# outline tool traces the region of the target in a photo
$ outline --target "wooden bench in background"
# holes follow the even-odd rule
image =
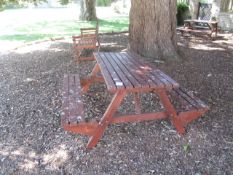
[[[86,61],[90,60],[94,60],[93,51],[99,51],[100,45],[100,43],[98,33],[99,24],[98,26],[98,21],[97,19],[96,27],[92,28],[82,28],[80,29],[81,35],[79,36],[72,36],[73,43],[73,47],[75,56],[77,62],[86,60]],[[91,55],[86,56],[83,52],[86,51],[88,51],[91,50]]]

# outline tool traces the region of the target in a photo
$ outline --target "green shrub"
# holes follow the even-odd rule
[[[98,6],[102,6],[107,7],[105,6],[110,6],[112,2],[112,0],[98,0],[96,1],[97,5]]]
[[[177,3],[177,24],[179,25],[183,25],[186,13],[188,12],[189,8],[188,4],[184,2],[179,2],[181,3]]]

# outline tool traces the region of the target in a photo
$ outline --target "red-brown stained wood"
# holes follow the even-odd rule
[[[175,91],[174,90],[170,90],[169,93],[171,97],[172,98],[176,101],[179,101],[182,107],[182,109],[177,109],[176,108],[177,112],[179,112],[183,109],[186,111],[191,110],[195,110],[195,108],[191,103],[181,96]]]
[[[98,65],[100,66],[102,74],[104,78],[105,82],[107,86],[107,88],[110,92],[114,92],[116,90],[116,86],[111,76],[110,77],[110,73],[109,71],[106,67],[106,66],[100,57],[98,53],[94,53],[94,55],[96,59]]]
[[[206,112],[209,108],[199,99],[192,94],[179,87],[179,84],[168,76],[158,69],[151,67],[147,64],[140,63],[134,56],[124,53],[94,53],[97,62],[91,74],[88,78],[82,80],[83,89],[88,89],[91,83],[102,80],[102,77],[96,77],[97,73],[101,72],[109,91],[116,93],[100,121],[98,122],[94,120],[89,122],[85,121],[84,114],[83,104],[81,100],[82,91],[78,74],[65,75],[63,85],[64,90],[63,95],[63,101],[62,105],[63,111],[61,121],[63,128],[68,131],[84,134],[91,136],[88,143],[87,148],[93,148],[100,139],[108,125],[112,123],[139,122],[140,121],[162,119],[169,118],[179,133],[183,134],[185,131],[185,126],[190,122],[196,119]],[[153,92],[157,94],[164,107],[164,111],[153,113],[147,113],[141,114],[141,107],[139,94],[144,92]],[[120,105],[123,99],[128,93],[134,93],[135,109],[136,114],[132,115],[116,116],[116,112]],[[186,106],[184,111],[183,109],[176,109],[170,99],[174,97]],[[116,82],[121,82],[122,84],[119,88]]]
[[[172,104],[166,92],[166,90],[161,90],[157,92],[157,96],[158,95],[160,100],[162,104],[166,110],[166,111],[169,116],[172,123],[180,134],[184,134],[185,133],[185,129],[183,124],[179,118],[178,117],[177,111],[176,110]]]
[[[150,81],[149,83],[147,79],[145,79],[145,75],[139,68],[139,67],[129,60],[124,54],[120,53],[114,53],[116,54],[118,59],[124,64],[125,64],[125,65],[132,74],[133,75],[135,79],[137,79],[141,86],[142,87],[150,87]]]
[[[84,114],[83,103],[81,99],[81,89],[79,77],[77,74],[69,74],[71,75],[66,75],[64,76],[63,85],[63,104],[62,102],[63,113],[61,121],[62,121],[62,124],[66,124],[75,125],[80,122],[83,122],[84,120]]]
[[[179,84],[174,80],[170,77],[161,71],[159,70],[156,71],[158,72],[160,76],[164,77],[166,80],[170,82],[174,89],[175,88],[179,87]]]
[[[99,52],[99,54],[100,58],[105,65],[106,65],[106,69],[108,69],[108,73],[109,71],[111,78],[112,76],[112,80],[113,80],[115,85],[118,90],[123,89],[125,89],[126,85],[124,84],[128,84],[124,82],[125,80],[126,79],[121,80],[121,79],[118,74],[119,74],[109,62],[110,61],[106,60],[110,58],[106,57],[104,53]]]
[[[125,64],[124,64],[120,61],[116,55],[117,54],[109,53],[111,56],[113,61],[115,61],[127,77],[134,87],[140,87],[140,83],[137,81],[137,78],[136,80],[130,71],[129,71]]]
[[[146,73],[145,74],[145,78],[151,81],[148,82],[150,82],[150,86],[155,88],[156,86],[156,88],[165,87],[167,86],[166,83],[163,82],[157,74],[154,74],[155,70],[156,71],[158,70],[156,69],[152,66],[151,66],[148,64],[139,60],[140,58],[140,56],[129,52],[125,53],[123,53],[127,58],[131,60],[134,64],[138,66],[139,69],[143,72],[148,72]]]
[[[67,74],[65,76],[64,74],[63,85],[62,100],[62,109],[63,111],[61,117],[61,124],[63,127],[63,125],[68,123],[69,109],[69,95],[68,97],[69,91],[69,78]]]
[[[133,85],[132,84],[127,77],[125,73],[125,72],[122,71],[121,66],[120,68],[118,64],[116,64],[116,63],[112,57],[109,53],[105,53],[104,56],[105,54],[105,58],[109,58],[104,60],[107,61],[112,65],[112,66],[116,72],[123,83],[126,89],[133,88]]]
[[[99,51],[100,43],[98,39],[98,32],[96,28],[90,28],[84,29],[86,28],[82,28],[81,31],[81,36],[74,36],[72,37],[73,41],[73,45],[75,54],[75,58],[76,57],[78,62],[86,60],[84,61],[94,60],[94,58],[93,56],[89,57],[81,56],[83,50],[89,49],[96,50],[98,48]]]
[[[172,95],[170,96],[174,97],[177,100],[181,102],[182,105],[184,105],[184,108],[188,111],[197,111],[202,110],[200,111],[204,110],[205,111],[209,109],[209,107],[203,102],[198,98],[196,96],[192,95],[186,91],[182,88],[177,88],[179,89],[174,89],[168,92]]]
[[[61,124],[62,126],[65,130],[77,133],[89,135],[92,135],[96,128],[98,124],[95,120],[89,121],[91,122],[86,122],[84,118],[84,111],[82,99],[80,82],[78,74],[70,74],[68,75],[64,75],[63,86],[63,92],[62,97],[63,95],[62,107],[63,111],[61,119]]]
[[[129,59],[136,65],[137,65],[140,70],[145,73],[146,78],[153,80],[153,81],[156,85],[155,84],[156,88],[158,85],[163,86],[163,85],[167,88],[171,89],[173,86],[167,79],[168,75],[167,77],[163,76],[160,75],[161,70],[156,69],[148,64],[143,62],[139,60],[140,58],[141,57],[135,54],[131,54],[128,52],[123,54],[127,56],[128,60]],[[175,82],[174,80],[173,82]]]
[[[177,94],[182,97],[191,104],[192,104],[194,108],[198,109],[199,106],[194,99],[189,96],[184,92],[180,89],[174,89],[174,92],[175,90]]]
[[[117,83],[115,82],[122,82],[124,87],[128,89],[134,88],[132,89],[141,88],[155,88],[157,89],[162,88],[171,89],[175,87],[178,87],[178,83],[174,80],[173,80],[168,76],[163,73],[159,70],[152,67],[145,63],[140,62],[139,59],[132,54],[124,53],[112,53],[114,52],[106,53],[102,53],[100,52],[95,54],[96,59],[101,59],[105,66],[105,69],[107,69],[115,84]],[[132,83],[133,87],[131,85]]]

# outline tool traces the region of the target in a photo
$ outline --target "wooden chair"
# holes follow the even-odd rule
[[[93,51],[99,51],[100,45],[98,34],[98,30],[99,26],[98,24],[98,20],[97,19],[96,26],[97,27],[91,28],[80,28],[81,34],[80,36],[72,36],[73,42],[74,51],[75,57],[77,61],[77,62],[85,60],[94,60]],[[87,56],[83,55],[83,52],[88,50],[91,50],[91,56]]]

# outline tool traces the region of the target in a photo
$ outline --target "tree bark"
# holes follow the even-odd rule
[[[131,0],[130,20],[129,33],[129,49],[132,51],[137,53],[142,56],[147,57],[159,59],[175,59],[179,58],[177,52],[176,22],[176,0],[147,0],[143,1],[139,0]]]
[[[81,0],[80,9],[80,18],[81,20],[85,20],[90,21],[95,20],[97,19],[96,12],[96,0]]]

